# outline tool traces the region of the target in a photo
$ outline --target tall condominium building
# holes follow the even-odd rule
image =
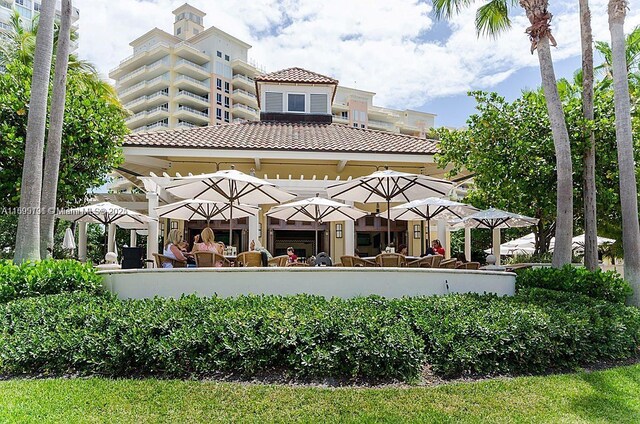
[[[123,104],[132,114],[127,120],[128,127],[134,132],[150,131],[169,128],[202,126],[260,120],[260,114],[256,90],[255,78],[266,71],[248,59],[249,44],[215,27],[204,28],[204,12],[188,4],[184,4],[172,12],[175,16],[173,35],[155,28],[130,43],[133,48],[133,55],[121,61],[117,67],[109,72],[109,76],[116,81],[116,89]],[[331,108],[334,122],[347,124],[354,127],[375,129],[413,135],[424,136],[427,130],[434,126],[435,115],[411,110],[397,110],[373,106],[373,98],[376,93],[338,86]]]
[[[40,8],[40,1],[26,0],[0,0],[0,30],[11,30],[10,21],[11,15],[16,11],[18,12],[23,22],[24,23],[31,22],[39,12]],[[79,10],[74,7],[72,14],[72,21],[74,25],[79,18]],[[57,0],[56,9],[56,19],[59,21],[60,17],[61,1]],[[72,47],[73,51],[78,47],[75,43]],[[75,27],[76,31],[79,28]]]

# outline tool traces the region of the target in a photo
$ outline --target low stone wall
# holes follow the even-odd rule
[[[140,299],[158,296],[178,298],[183,294],[196,294],[200,296],[210,296],[231,297],[250,294],[282,295],[309,294],[331,297],[350,298],[359,296],[378,295],[388,298],[397,298],[405,296],[440,295],[451,293],[492,293],[511,296],[515,294],[515,274],[507,272],[418,268],[345,268],[341,267],[283,268],[272,267],[268,268],[211,268],[155,269],[99,271],[104,277],[104,287],[122,299]]]

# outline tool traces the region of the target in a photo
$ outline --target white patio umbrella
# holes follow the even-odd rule
[[[65,233],[62,245],[63,249],[72,250],[76,249],[76,244],[74,240],[74,236],[72,231],[70,227],[65,230]]]
[[[108,225],[113,223],[124,228],[128,226],[141,226],[152,219],[147,216],[109,202],[102,202],[95,204],[76,208],[66,209],[56,216],[64,220],[75,222],[99,223],[105,225],[105,248],[107,248],[108,241],[106,239]]]
[[[579,235],[572,238],[572,247],[573,249],[584,248],[585,242],[585,234],[581,234],[583,235]],[[600,246],[607,244],[612,244],[616,242],[616,241],[617,240],[608,238],[597,236],[597,245]]]
[[[431,197],[428,198],[416,200],[397,206],[391,208],[388,214],[391,220],[402,220],[406,221],[423,220],[427,222],[427,244],[430,245],[430,233],[429,229],[431,219],[447,220],[458,219],[478,211],[478,209],[472,206],[450,200],[445,198]]]
[[[512,213],[498,209],[491,208],[486,210],[480,211],[457,220],[450,222],[454,228],[486,228],[491,230],[498,229],[532,226],[538,224],[538,219],[527,217],[523,215]],[[498,243],[497,245],[493,244],[492,249],[494,255],[499,258],[501,245]]]
[[[295,199],[295,195],[279,189],[272,183],[238,171],[233,169],[220,171],[213,173],[176,178],[165,188],[168,192],[180,198],[217,201],[226,202],[229,206],[229,227],[230,245],[232,240],[232,219],[236,217],[234,211],[239,203],[253,205],[280,203]]]
[[[431,196],[438,196],[443,197],[447,196],[454,186],[452,182],[419,174],[405,173],[386,169],[348,181],[330,186],[326,189],[329,197],[362,203],[380,203],[385,202],[387,206],[387,243],[391,243],[390,220],[390,202],[407,202]]]
[[[186,199],[180,201],[156,208],[157,213],[159,217],[188,221],[195,220],[206,220],[208,225],[211,220],[230,220],[231,205],[229,203],[195,199]],[[255,206],[240,204],[235,204],[233,207],[234,218],[242,218],[250,216],[257,216],[260,208]]]
[[[285,220],[315,222],[315,236],[316,256],[317,254],[318,246],[317,227],[318,223],[325,222],[353,220],[354,221],[367,215],[369,213],[346,204],[323,198],[320,198],[318,194],[314,197],[272,207],[267,213],[267,216]]]

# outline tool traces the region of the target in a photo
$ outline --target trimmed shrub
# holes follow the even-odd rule
[[[521,289],[534,287],[582,294],[595,299],[600,299],[618,303],[624,303],[626,298],[633,293],[630,286],[620,275],[613,271],[606,272],[599,270],[592,272],[585,269],[567,265],[559,269],[550,267],[533,269],[526,269],[519,272],[516,279],[516,289]]]
[[[94,268],[88,264],[84,264],[74,260],[44,260],[36,262],[27,262],[17,265],[10,261],[0,261],[0,303],[4,303],[17,298],[29,297],[70,292],[82,291],[94,294],[105,294],[101,282],[103,278],[96,274]]]
[[[110,296],[94,296],[82,292],[21,299],[0,306],[0,373],[60,375],[71,373],[122,376],[156,375],[170,377],[205,376],[220,373],[251,375],[274,373],[297,378],[330,378],[413,381],[428,364],[436,374],[444,376],[539,373],[555,369],[570,369],[600,360],[624,359],[637,354],[640,343],[640,309],[574,294],[534,288],[521,290],[514,298],[487,295],[457,295],[386,300],[375,296],[345,300],[305,295],[283,297],[273,296],[243,296],[231,299],[186,297],[179,299],[164,299],[120,301]]]

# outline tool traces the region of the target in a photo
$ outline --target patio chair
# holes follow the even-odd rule
[[[176,259],[171,258],[167,256],[160,254],[154,253],[153,255],[156,261],[157,268],[164,268],[163,263],[170,263],[172,268],[187,268],[187,262]]]
[[[450,259],[441,261],[439,265],[439,268],[453,269],[457,268],[456,267],[457,260],[454,258],[455,259]]]
[[[282,267],[286,266],[288,259],[288,255],[282,255],[280,256],[274,257],[268,261],[268,266],[271,266]]]
[[[255,251],[249,251],[243,252],[238,254],[236,260],[237,265],[242,264],[243,267],[262,267],[262,256],[261,252]]]
[[[436,256],[426,256],[421,258],[407,263],[406,267],[417,268],[430,268],[434,267],[434,261],[436,258]],[[439,258],[438,260],[438,264],[440,262]]]
[[[310,267],[310,265],[308,263],[304,262],[288,262],[286,265],[286,267]]]
[[[230,267],[232,266],[231,262],[222,255],[215,252],[201,251],[195,251],[194,255],[197,267],[216,267],[216,264],[222,263],[222,267]]]
[[[407,262],[405,256],[398,253],[382,253],[377,255],[375,259],[377,265],[381,267],[402,267],[406,266]]]
[[[460,269],[477,270],[480,268],[480,263],[478,262],[469,262],[461,264],[457,266],[456,265],[456,269]]]
[[[375,263],[355,256],[341,256],[341,262],[343,267],[375,267],[376,265]]]

